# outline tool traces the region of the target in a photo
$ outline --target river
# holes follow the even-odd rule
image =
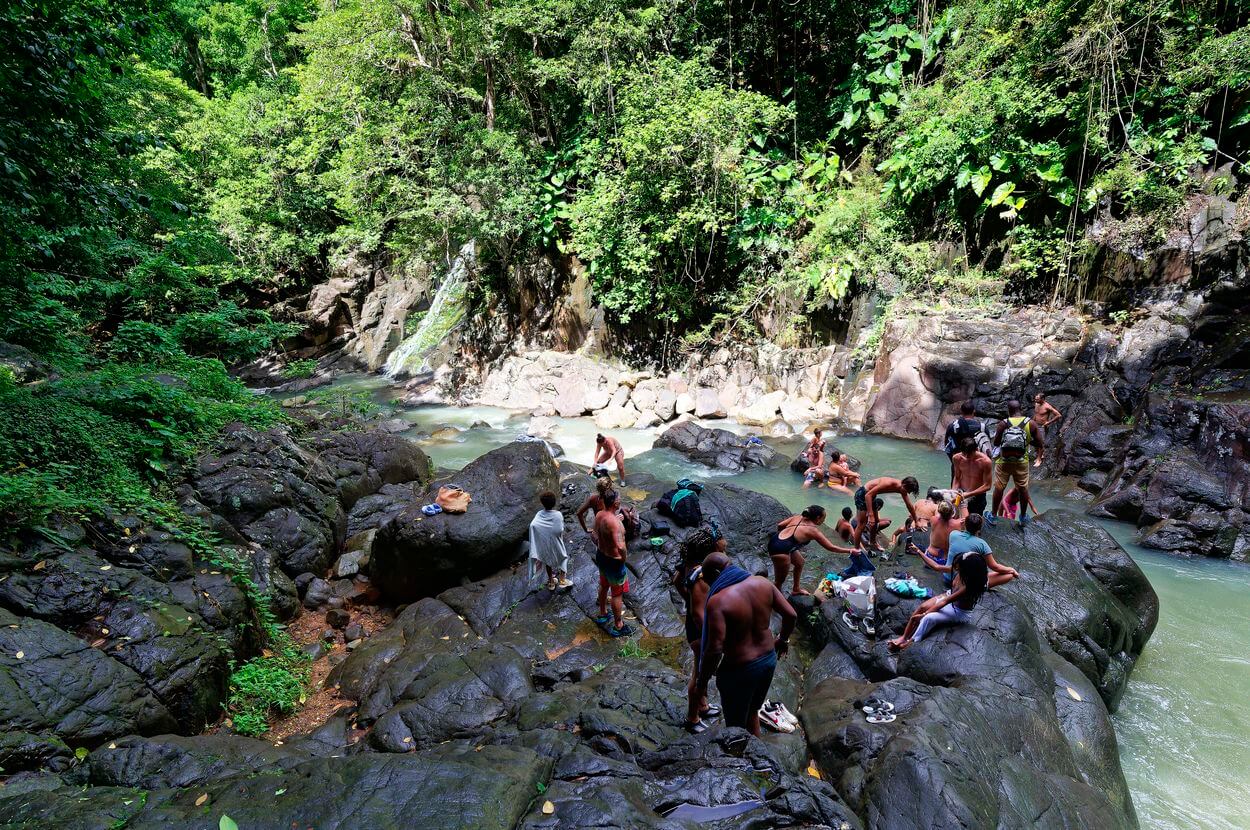
[[[1250,592],[1250,565],[1173,557],[1141,548],[1132,543],[1132,529],[1123,523],[1103,523],[1145,571],[1161,600],[1160,622],[1135,669],[1118,712],[1113,716],[1124,770],[1142,827],[1152,830],[1244,830],[1250,827],[1246,738],[1250,733],[1250,658],[1245,651],[1250,635],[1245,613]],[[530,419],[491,407],[401,407],[391,401],[391,388],[382,377],[349,378],[334,384],[336,389],[368,395],[389,415],[412,422],[410,436],[422,444],[436,466],[456,470],[487,451],[517,438]],[[796,511],[813,502],[824,503],[834,516],[851,503],[849,497],[827,490],[802,490],[799,478],[788,470],[755,470],[731,476],[706,470],[667,450],[651,450],[654,433],[627,429],[609,431],[622,442],[630,467],[661,477],[730,478],[738,485],[773,496]],[[949,484],[949,468],[945,456],[923,444],[871,436],[844,436],[829,442],[861,460],[865,477],[883,474],[916,475],[924,488]],[[553,439],[573,462],[590,464],[597,429],[590,419],[555,419]],[[1062,505],[1081,509],[1081,505],[1044,491],[1034,496],[1040,510]],[[425,437],[443,424],[466,430],[450,440],[431,440]],[[896,521],[905,516],[900,506],[894,510]],[[491,426],[467,429],[478,421]],[[722,427],[744,430],[732,424],[718,423]]]

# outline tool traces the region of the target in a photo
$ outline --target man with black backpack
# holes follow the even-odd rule
[[[1028,487],[1031,449],[1041,449],[1040,439],[1029,418],[1023,415],[1020,401],[1010,400],[1007,404],[1008,417],[999,423],[994,443],[998,450],[994,479],[993,516],[989,520],[992,525],[997,517],[1002,515],[1002,503],[1006,486],[1012,480],[1020,491],[1021,501],[1020,524],[1027,524]]]
[[[961,405],[959,417],[949,423],[945,431],[943,445],[943,449],[951,462],[952,480],[955,476],[955,470],[954,456],[962,450],[966,440],[976,441],[977,434],[983,431],[982,422],[976,418],[975,404],[969,399]]]

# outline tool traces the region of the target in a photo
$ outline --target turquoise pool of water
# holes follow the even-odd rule
[[[1250,765],[1245,744],[1250,731],[1250,627],[1245,614],[1250,596],[1250,565],[1166,556],[1134,545],[1130,526],[1108,521],[1104,525],[1132,555],[1153,583],[1162,604],[1159,624],[1136,667],[1119,710],[1114,716],[1122,763],[1142,826],[1151,830],[1245,830],[1250,827]],[[530,418],[487,407],[402,407],[390,400],[390,388],[382,378],[353,378],[336,386],[371,393],[388,414],[412,422],[409,435],[421,443],[437,466],[457,469],[485,452],[515,439],[527,427]],[[836,516],[851,498],[827,489],[803,490],[798,476],[787,470],[755,470],[732,475],[702,469],[669,450],[650,450],[656,431],[611,430],[622,443],[630,466],[666,479],[690,476],[725,480],[775,497],[794,510],[819,502]],[[869,436],[843,436],[829,443],[861,459],[864,478],[884,474],[917,476],[923,489],[950,484],[946,457],[923,444]],[[575,463],[590,464],[597,429],[589,419],[556,419],[552,437]],[[1061,505],[1081,509],[1081,505],[1039,488],[1033,499],[1042,510]],[[423,437],[444,424],[464,430],[438,441]],[[882,512],[898,521],[907,515],[897,501]],[[467,429],[478,421],[489,423],[489,428]]]

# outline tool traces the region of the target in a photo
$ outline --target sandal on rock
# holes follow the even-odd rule
[[[600,626],[604,626],[611,622],[613,618],[609,615],[603,615],[592,618],[596,624]]]
[[[625,637],[635,633],[635,629],[627,624],[623,624],[621,628],[609,628],[608,631],[609,635],[615,638]]]
[[[883,724],[890,723],[896,720],[897,716],[891,712],[874,712],[866,715],[866,721],[872,724]]]

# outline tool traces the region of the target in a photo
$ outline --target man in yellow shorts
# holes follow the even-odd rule
[[[1031,449],[1041,449],[1040,439],[1029,418],[1023,415],[1020,402],[1015,399],[1007,402],[1008,417],[999,423],[994,442],[998,452],[995,468],[992,518],[988,519],[992,525],[1002,513],[1002,502],[1008,481],[1013,481],[1020,491],[1021,501],[1020,524],[1028,524],[1027,505]]]

